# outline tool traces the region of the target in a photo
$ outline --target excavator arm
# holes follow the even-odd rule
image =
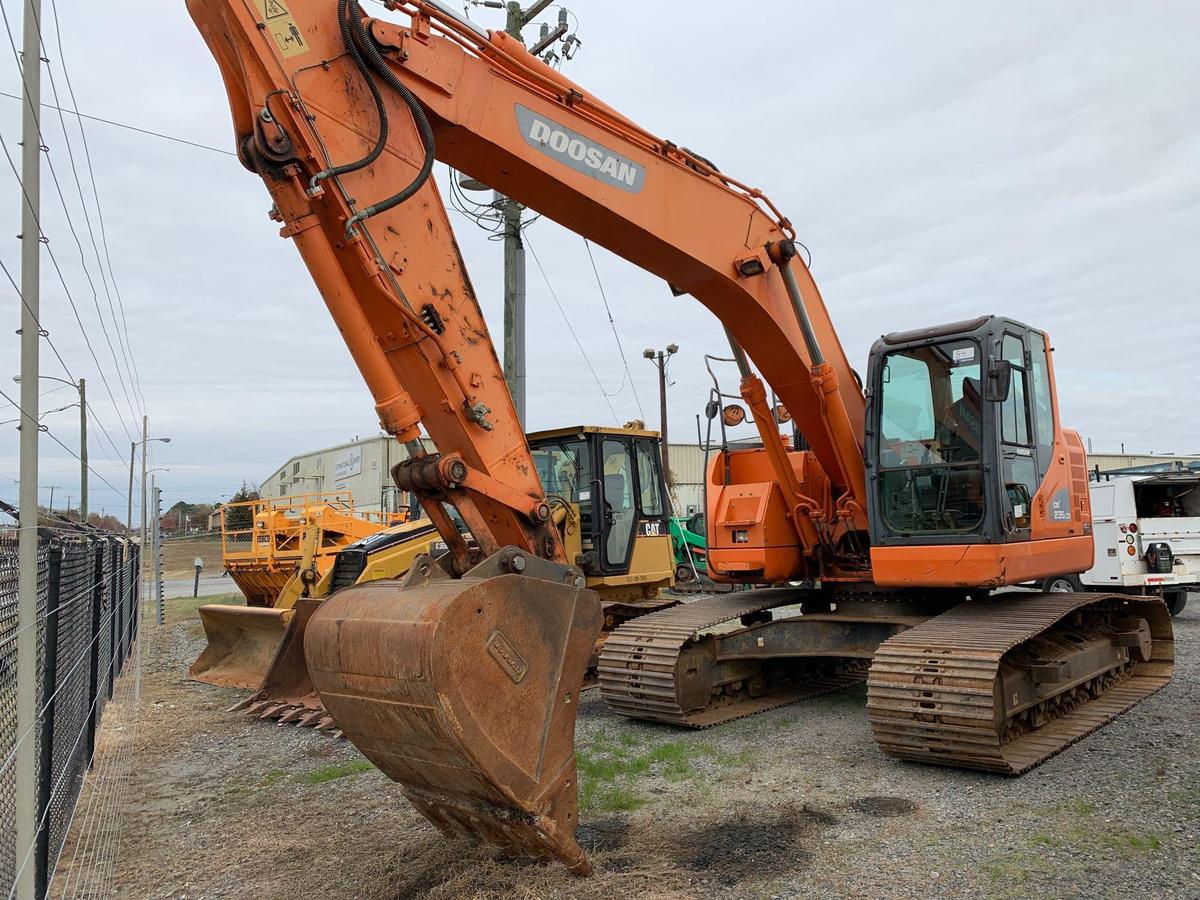
[[[565,553],[431,170],[436,159],[447,163],[662,278],[676,295],[693,295],[725,325],[794,535],[789,541],[811,555],[830,533],[866,531],[863,447],[864,403],[815,283],[796,253],[792,226],[764,195],[721,172],[711,161],[648,132],[539,61],[507,34],[483,31],[432,2],[389,3],[408,20],[399,24],[365,17],[357,0],[188,0],[189,9],[218,63],[227,87],[240,161],[262,178],[274,201],[271,215],[302,256],[374,399],[382,426],[411,452],[392,472],[399,487],[416,492],[450,548],[448,565],[418,559],[402,582],[382,581],[338,591],[312,616],[304,646],[311,677],[338,726],[443,831],[481,836],[510,850],[557,857],[581,874],[589,864],[573,837],[577,812],[573,747],[575,704],[601,622],[599,603]],[[823,477],[802,481],[780,438],[752,359],[804,432]],[[468,547],[444,509],[456,507],[477,546]],[[423,428],[440,452],[426,455],[417,439]],[[805,495],[810,482],[823,485],[819,496]]]
[[[776,476],[798,514],[799,541],[811,545],[818,540],[805,518],[839,518],[857,531],[865,529],[865,493],[862,456],[863,400],[816,285],[794,250],[792,226],[762,194],[721,173],[712,162],[648,132],[541,62],[504,32],[484,32],[431,2],[389,4],[410,17],[407,25],[367,19],[352,0],[189,0],[189,7],[223,71],[242,161],[263,177],[276,203],[272,215],[297,245],[374,397],[383,428],[411,448],[415,459],[397,469],[397,482],[419,494],[453,549],[458,573],[472,564],[439,504],[457,506],[484,555],[512,545],[550,560],[565,561],[496,354],[429,168],[438,158],[664,279],[675,293],[693,295],[724,323],[742,365],[744,393],[773,444],[764,388],[745,359],[752,360],[795,418],[832,487],[833,502],[804,497],[784,453],[777,453]],[[415,442],[421,425],[443,455],[426,459]]]

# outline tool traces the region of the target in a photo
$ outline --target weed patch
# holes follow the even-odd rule
[[[308,773],[300,778],[302,783],[313,785],[321,784],[341,778],[367,771],[373,768],[372,764],[366,761],[358,761],[350,763],[327,767]]]

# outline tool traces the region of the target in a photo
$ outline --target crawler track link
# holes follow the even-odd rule
[[[1173,669],[1173,638],[1169,614],[1161,600],[1116,595],[1007,593],[956,607],[882,643],[876,653],[868,678],[868,712],[875,739],[885,752],[900,759],[1018,775],[1030,769],[1109,722],[1168,683]],[[1012,665],[1014,650],[1083,612],[1107,616],[1113,623],[1132,617],[1148,623],[1151,641],[1148,660],[1131,651],[1126,663],[1066,689],[1030,710],[1008,716],[1000,687],[1002,663]]]
[[[597,674],[602,695],[611,709],[629,717],[697,729],[705,728],[857,684],[865,679],[865,667],[852,661],[814,660],[797,665],[797,675],[756,697],[742,691],[711,697],[704,693],[708,705],[690,706],[683,700],[689,674],[679,660],[690,641],[705,630],[791,602],[774,590],[731,593],[703,598],[629,621],[609,634],[600,656]]]

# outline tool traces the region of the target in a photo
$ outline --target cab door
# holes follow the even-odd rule
[[[1010,326],[1000,335],[999,358],[1008,363],[1012,373],[1008,397],[999,404],[999,430],[1001,467],[1003,475],[1002,522],[1007,541],[1030,540],[1033,500],[1041,480],[1036,454],[1035,426],[1032,408],[1031,357],[1026,346],[1026,334]]]
[[[602,571],[607,574],[627,573],[639,519],[634,477],[634,463],[631,442],[627,439],[604,436],[600,442],[598,478],[601,493],[600,514],[600,558]]]

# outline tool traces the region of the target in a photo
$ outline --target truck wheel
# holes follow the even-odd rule
[[[1186,590],[1178,590],[1164,591],[1162,596],[1172,617],[1178,616],[1184,609],[1187,603],[1187,591]]]
[[[1050,576],[1043,580],[1042,587],[1043,592],[1055,592],[1072,593],[1081,592],[1083,588],[1082,584],[1078,577],[1074,575],[1061,575],[1057,576]]]

